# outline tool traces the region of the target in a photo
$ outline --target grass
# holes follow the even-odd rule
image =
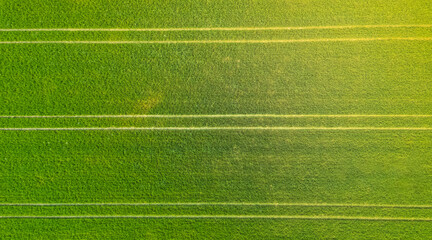
[[[417,204],[430,204],[430,168],[428,148],[431,144],[430,133],[418,132],[407,132],[365,131],[355,132],[332,131],[328,132],[306,131],[246,131],[172,132],[157,131],[153,132],[121,132],[3,132],[1,150],[3,154],[2,170],[4,178],[2,182],[3,200],[9,202],[299,202]]]
[[[431,71],[431,42],[384,41],[378,42],[264,44],[156,45],[41,45],[2,45],[1,68],[5,80],[0,83],[5,92],[1,97],[0,113],[5,115],[76,114],[184,114],[280,113],[289,114],[431,114]]]
[[[174,43],[146,44],[0,44],[0,117],[0,138],[0,236],[11,239],[135,239],[139,238],[160,239],[423,239],[431,235],[431,221],[389,221],[385,218],[432,219],[432,130],[398,130],[394,128],[432,128],[432,122],[432,47],[432,41],[419,39],[432,37],[431,27],[413,27],[395,27],[291,30],[122,32],[52,31],[0,32],[0,41],[174,41]],[[17,1],[0,1],[0,29],[63,28],[183,28],[381,25],[424,25],[432,16],[432,10],[427,1],[272,1],[242,1],[224,0],[220,1]],[[367,128],[354,130],[253,130],[141,130],[3,131],[8,128],[66,128],[147,127],[256,127]],[[59,216],[170,216],[309,216],[319,218],[340,216],[357,219],[318,219],[134,218],[98,218],[50,219],[42,217]],[[413,38],[418,40],[264,43],[179,43],[175,41],[240,40],[334,39]],[[24,118],[15,116],[148,115],[192,115],[196,117],[131,118],[127,117],[55,118]],[[5,218],[14,216],[41,216],[33,219]],[[246,114],[242,116],[211,117],[197,115],[228,115]],[[123,205],[100,205],[100,203],[127,203]],[[34,203],[61,203],[52,206]]]
[[[250,0],[232,1],[234,0],[206,1],[186,0],[162,1],[152,0],[143,2],[139,0],[129,0],[121,2],[96,0],[92,1],[55,1],[48,4],[44,0],[22,1],[1,1],[2,13],[0,19],[2,26],[10,28],[27,28],[90,27],[94,28],[107,27],[199,27],[222,26],[234,27],[243,26],[302,26],[327,25],[378,24],[423,23],[431,18],[432,12],[427,0],[397,0],[392,2],[377,0],[370,2],[335,0],[328,1],[312,0],[268,0],[264,1]]]
[[[78,220],[48,220],[44,219],[34,220],[13,220],[3,220],[4,237],[26,237],[30,235],[36,238],[52,238],[75,239],[86,238],[90,239],[107,238],[121,238],[132,239],[136,238],[165,239],[187,239],[191,238],[210,239],[226,238],[247,239],[264,239],[268,238],[277,239],[301,239],[334,238],[338,239],[351,238],[364,239],[378,236],[389,239],[399,238],[412,239],[429,238],[431,223],[381,222],[319,221],[292,220],[294,221],[278,220],[252,221],[248,220],[191,220],[177,219],[155,220],[127,219],[123,220],[111,219],[101,221],[92,219]]]

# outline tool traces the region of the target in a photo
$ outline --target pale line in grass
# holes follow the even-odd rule
[[[339,114],[273,114],[198,114],[194,115],[188,114],[183,115],[0,115],[0,118],[310,118],[376,118],[411,118],[409,117],[418,118],[428,118],[432,117],[432,115],[415,115],[403,114],[399,115],[395,114],[391,115],[377,114],[368,115],[356,114],[345,114],[347,115]]]
[[[0,32],[159,32],[182,31],[274,31],[293,30],[338,29],[345,29],[368,28],[431,28],[432,26],[431,24],[402,24],[400,25],[353,25],[331,26],[303,26],[281,27],[208,27],[174,28],[42,28],[4,29],[0,29]]]
[[[0,44],[249,44],[249,43],[253,44],[282,43],[303,43],[326,42],[357,42],[380,41],[431,41],[432,37],[383,37],[381,38],[327,38],[305,39],[281,39],[259,40],[246,39],[238,40],[171,40],[153,41],[149,40],[141,41],[0,41]]]
[[[356,130],[371,131],[432,131],[432,128],[428,127],[370,127],[82,127],[50,128],[41,128],[37,127],[35,128],[0,128],[0,131],[203,131],[226,130],[286,130],[290,131],[301,130],[314,130],[335,131],[339,130],[346,131]]]
[[[0,203],[0,206],[15,206],[19,207],[24,206],[47,207],[66,206],[64,207],[73,206],[141,206],[212,206],[223,206],[246,207],[310,207],[343,208],[405,208],[410,209],[414,208],[419,209],[425,209],[432,208],[432,205],[418,205],[384,204],[378,204],[334,203],[265,203],[243,202],[168,202],[164,203],[150,202],[145,203],[141,202],[135,203],[129,203],[102,202],[98,203]]]
[[[330,216],[320,215],[316,216],[298,215],[66,215],[48,216],[26,215],[3,215],[5,216],[0,216],[0,218],[7,219],[77,219],[99,219],[120,218],[153,219],[275,219],[298,220],[341,220],[364,221],[398,221],[421,222],[431,222],[432,218],[419,218],[397,217],[374,217],[352,216]]]

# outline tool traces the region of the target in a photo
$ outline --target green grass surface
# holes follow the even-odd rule
[[[387,27],[374,28],[314,29],[233,31],[129,31],[123,32],[101,31],[0,32],[0,42],[35,41],[144,41],[138,44],[36,43],[0,44],[0,207],[0,238],[5,239],[396,239],[426,239],[432,235],[432,61],[432,28],[423,26]],[[316,1],[233,1],[37,1],[0,1],[0,29],[66,28],[159,28],[275,27],[374,25],[430,25],[432,6],[427,0],[417,1]],[[394,38],[390,40],[362,41],[274,43],[204,43],[209,40],[262,40],[359,39],[364,38]],[[80,130],[76,128],[106,128],[110,127],[186,127],[182,130]],[[127,117],[69,117],[77,115],[123,115],[190,115],[194,117],[131,118]],[[75,131],[27,131],[20,128],[70,128]],[[188,128],[269,127],[273,129],[189,129]],[[22,118],[32,116],[68,115],[60,118]],[[132,215],[138,218],[95,218]],[[243,116],[197,116],[247,114]],[[145,41],[175,41],[170,44]],[[103,203],[126,203],[122,205],[100,205]],[[308,219],[274,218],[295,216]],[[328,216],[352,219],[324,219]],[[232,218],[192,218],[199,216]],[[193,40],[202,43],[178,43]],[[77,217],[71,219],[45,217]],[[274,129],[280,127],[304,129]],[[250,216],[263,218],[237,218]]]
[[[430,157],[431,133],[395,131],[332,131],[328,132],[310,131],[229,131],[183,132],[160,131],[148,132],[141,131],[99,132],[3,132],[1,141],[2,163],[2,198],[7,202],[302,202],[412,204],[431,204],[430,197],[432,186]]]
[[[2,221],[2,228],[5,237],[28,238],[44,239],[49,238],[74,239],[98,239],[102,238],[115,239],[192,239],[196,238],[203,239],[318,239],[370,239],[378,236],[382,239],[427,239],[430,235],[431,223],[381,222],[326,221],[282,220],[265,220],[261,221],[239,220],[187,220],[181,219],[147,220],[134,219],[118,220],[114,219],[100,220],[89,219],[73,220],[67,219],[53,220],[49,219],[23,220],[10,219]]]
[[[1,87],[5,90],[1,97],[0,113],[7,115],[58,114],[212,114],[253,113],[320,114],[432,114],[431,107],[432,45],[431,41],[423,42],[386,41],[381,42],[317,43],[267,44],[147,45],[18,45],[1,45],[2,78]]]
[[[19,1],[1,1],[1,26],[6,28],[26,28],[89,27],[97,28],[102,27],[152,27],[156,28],[165,27],[203,27],[226,26],[230,27],[247,26],[280,26],[340,25],[363,24],[391,24],[412,23],[425,24],[432,16],[432,7],[427,0],[398,0],[390,2],[385,0],[357,1],[331,0],[327,1],[315,0],[242,0],[238,1],[230,0],[209,1],[183,0],[164,1],[152,0],[148,1],[128,0],[122,2],[97,0],[93,1],[83,0],[52,1],[48,3],[43,0]]]

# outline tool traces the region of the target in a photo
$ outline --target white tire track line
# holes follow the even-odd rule
[[[240,40],[177,40],[147,41],[146,40],[142,41],[0,41],[0,43],[5,45],[10,44],[114,44],[112,45],[121,44],[263,44],[276,43],[274,44],[283,43],[303,43],[326,42],[358,42],[381,41],[432,41],[432,37],[380,37],[376,38],[327,38],[305,39],[281,39],[259,40],[244,39]]]
[[[105,203],[101,202],[99,203],[0,203],[0,206],[27,206],[31,207],[33,206],[38,207],[75,206],[195,206],[216,206],[253,207],[315,207],[338,208],[404,208],[408,209],[412,208],[421,209],[425,209],[432,208],[432,205],[415,205],[381,204],[376,204],[334,203],[265,203],[243,202],[172,202],[160,203],[156,202],[140,203],[121,203],[107,202]]]
[[[191,115],[185,114],[187,115],[8,115],[0,115],[0,118],[432,118],[432,115],[410,115],[406,114],[398,115],[386,115],[374,114],[370,115],[354,114],[341,115],[335,114],[336,115],[328,114],[285,114],[201,114]]]
[[[360,127],[85,127],[47,128],[49,127],[43,128],[35,127],[37,128],[0,128],[0,131],[203,131],[226,130],[285,130],[289,131],[302,130],[306,130],[341,131],[350,131],[354,130],[367,131],[432,131],[432,128],[428,127]]]
[[[296,30],[308,30],[331,29],[345,29],[368,28],[432,28],[432,24],[401,24],[399,25],[353,25],[331,26],[303,26],[281,27],[207,27],[185,28],[40,28],[6,29],[0,29],[0,32],[154,32],[187,31],[273,31]]]
[[[11,215],[9,216],[5,215],[0,217],[0,219],[97,219],[120,218],[154,219],[274,219],[297,220],[341,220],[364,221],[398,221],[421,222],[431,222],[432,218],[420,218],[398,217],[373,217],[351,216],[329,216],[321,215],[317,216],[295,215],[66,215],[48,216],[26,215]]]

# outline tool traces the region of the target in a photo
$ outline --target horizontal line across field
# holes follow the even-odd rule
[[[0,128],[0,131],[111,131],[178,131],[201,131],[224,130],[291,130],[293,131],[298,130],[320,130],[335,131],[339,130],[346,131],[354,130],[373,131],[432,131],[432,127],[72,127],[60,128],[62,127],[52,128],[47,127],[43,128]]]
[[[395,114],[394,115],[374,114],[370,115],[354,114],[291,114],[197,114],[193,115],[189,114],[183,115],[0,115],[0,118],[394,118],[432,118],[432,115],[413,115],[403,114],[399,115]]]
[[[394,221],[431,222],[432,218],[417,218],[395,217],[372,217],[350,216],[330,216],[320,215],[316,216],[296,215],[66,215],[48,216],[26,215],[13,215],[7,216],[0,216],[0,219],[61,219],[79,219],[114,218],[136,218],[159,219],[269,219],[314,220],[343,220],[366,221]]]
[[[431,28],[432,26],[431,24],[405,24],[401,25],[353,25],[331,26],[303,26],[281,27],[202,27],[180,28],[49,28],[5,29],[0,29],[0,32],[158,32],[181,31],[269,31],[292,30],[302,30],[325,29],[342,29],[365,28]]]
[[[153,40],[123,41],[70,41],[66,40],[54,41],[0,41],[0,44],[246,44],[250,43],[252,44],[285,43],[303,43],[326,42],[357,42],[380,41],[432,41],[432,37],[380,37],[376,38],[324,38],[302,39],[279,39],[257,40],[250,39],[234,40],[161,40],[151,41]]]
[[[43,207],[70,206],[229,206],[252,207],[264,207],[268,206],[273,207],[312,207],[345,208],[408,208],[432,209],[432,205],[418,205],[384,204],[372,204],[328,203],[268,203],[238,202],[173,202],[159,203],[155,202],[139,203],[130,203],[100,202],[98,203],[0,203],[0,207],[15,206]]]

